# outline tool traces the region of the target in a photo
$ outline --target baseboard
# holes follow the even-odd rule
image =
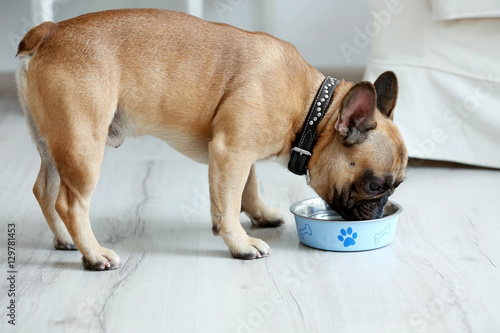
[[[13,72],[8,72],[4,73],[0,73],[0,96],[15,96],[17,92],[15,78],[15,73]]]

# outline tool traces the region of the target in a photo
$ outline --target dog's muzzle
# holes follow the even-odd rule
[[[388,196],[385,196],[377,199],[365,200],[361,200],[355,203],[352,208],[342,207],[338,207],[332,206],[332,208],[338,212],[344,219],[349,221],[362,220],[366,220],[377,219],[382,217],[384,213],[384,208],[388,200]]]

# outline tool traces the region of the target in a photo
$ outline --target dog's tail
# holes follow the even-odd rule
[[[16,56],[22,57],[24,56],[31,55],[46,41],[54,34],[57,29],[57,23],[47,21],[29,30],[19,44],[18,49]]]

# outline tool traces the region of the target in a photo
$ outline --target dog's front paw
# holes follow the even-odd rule
[[[271,251],[269,245],[263,241],[259,239],[246,236],[241,238],[233,239],[225,239],[226,243],[228,246],[233,257],[239,259],[250,260],[270,255]]]
[[[245,211],[254,226],[267,228],[268,227],[278,227],[285,223],[283,214],[278,209],[272,208],[263,205],[255,209],[246,211]]]
[[[87,258],[82,256],[82,264],[85,269],[94,270],[112,270],[122,266],[123,263],[119,256],[113,251],[109,249],[101,247],[99,251],[94,256]]]
[[[57,237],[54,237],[53,242],[55,249],[60,250],[77,250],[77,248],[73,242],[72,240],[61,239]]]

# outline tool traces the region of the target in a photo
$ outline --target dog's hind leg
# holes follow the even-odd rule
[[[49,152],[45,141],[41,136],[30,111],[28,105],[25,92],[26,90],[25,63],[21,63],[17,75],[19,98],[28,127],[39,152],[41,159],[41,164],[38,176],[33,188],[33,192],[40,206],[44,216],[50,228],[54,235],[53,243],[56,249],[67,250],[77,250],[63,222],[56,211],[55,204],[59,189],[59,175],[55,167],[54,162]]]
[[[96,187],[104,154],[105,145],[108,134],[108,128],[116,109],[116,101],[109,98],[113,93],[104,89],[81,89],[58,94],[58,99],[49,101],[43,98],[33,99],[30,108],[33,118],[50,158],[42,156],[42,166],[40,174],[35,186],[35,192],[41,203],[42,208],[54,204],[55,210],[62,220],[76,247],[83,255],[82,261],[84,268],[98,270],[113,269],[119,267],[122,263],[119,257],[114,251],[100,246],[92,231],[89,218],[89,213],[91,197]],[[59,186],[55,200],[54,195],[57,183],[55,174],[58,174]],[[49,217],[53,217],[53,208],[46,208]],[[60,223],[54,222],[53,227],[59,227]]]

